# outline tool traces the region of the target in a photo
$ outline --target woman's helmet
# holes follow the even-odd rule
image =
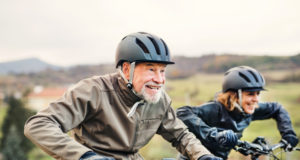
[[[117,48],[116,52],[115,61],[116,67],[120,66],[124,62],[131,62],[129,63],[136,62],[153,62],[169,64],[174,64],[174,62],[170,61],[170,54],[167,46],[165,42],[160,38],[152,34],[147,33],[143,32],[136,32],[138,33],[133,33],[128,35],[122,39]]]
[[[248,66],[240,66],[229,69],[227,72],[225,72],[222,89],[223,93],[229,91],[237,91],[241,89],[243,91],[255,91],[266,90],[264,89],[265,83],[265,81],[262,75],[256,70],[255,69]]]

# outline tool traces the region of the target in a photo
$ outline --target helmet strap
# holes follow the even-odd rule
[[[239,101],[239,105],[242,106],[242,89],[238,89],[238,95]]]
[[[127,83],[127,87],[132,90],[133,88],[133,84],[132,83],[134,74],[135,64],[137,62],[132,62],[130,65],[130,73],[129,82]]]
[[[234,103],[233,105],[243,114],[241,115],[246,115],[246,114],[242,106],[242,89],[238,89],[238,93],[237,91],[238,94],[239,104],[235,102]]]
[[[128,82],[128,80],[126,79],[124,74],[121,68],[119,68],[119,72],[121,76],[124,80],[127,84]]]
[[[130,71],[130,77],[131,81],[128,81],[127,77],[126,79],[125,76],[122,70],[120,68],[119,72],[120,71],[121,76],[125,81],[127,84],[127,86],[136,96],[141,97],[134,91],[132,83],[133,75],[133,71]],[[131,67],[135,67],[136,66],[131,64]],[[133,63],[135,63],[134,61]]]
[[[234,102],[233,104],[235,108],[236,108],[242,113],[244,113],[244,110],[243,109],[238,103]]]

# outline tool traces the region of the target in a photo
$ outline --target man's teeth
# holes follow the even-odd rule
[[[149,88],[153,89],[157,89],[157,90],[161,87],[151,86],[146,86]]]

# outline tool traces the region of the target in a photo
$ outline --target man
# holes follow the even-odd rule
[[[120,68],[120,72],[101,76],[97,76],[83,80],[67,91],[62,98],[50,104],[49,107],[41,111],[27,120],[24,131],[25,135],[43,150],[56,159],[85,160],[124,159],[144,159],[138,153],[139,149],[146,145],[155,134],[159,134],[168,141],[183,154],[193,159],[199,159],[203,160],[207,159],[220,159],[210,154],[208,150],[202,146],[200,141],[196,139],[194,135],[188,131],[186,127],[181,121],[177,119],[175,113],[171,107],[171,100],[162,88],[165,82],[165,69],[167,64],[174,64],[170,60],[170,54],[166,45],[163,40],[153,35],[143,32],[139,32],[124,37],[117,48],[116,57],[116,67]],[[75,140],[69,137],[66,132],[74,130],[74,136]]]

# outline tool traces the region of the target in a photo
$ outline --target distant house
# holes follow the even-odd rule
[[[62,96],[65,92],[68,89],[66,88],[45,88],[38,86],[39,87],[35,87],[33,92],[28,95],[28,107],[31,109],[38,111],[46,107],[52,102],[56,100]]]

